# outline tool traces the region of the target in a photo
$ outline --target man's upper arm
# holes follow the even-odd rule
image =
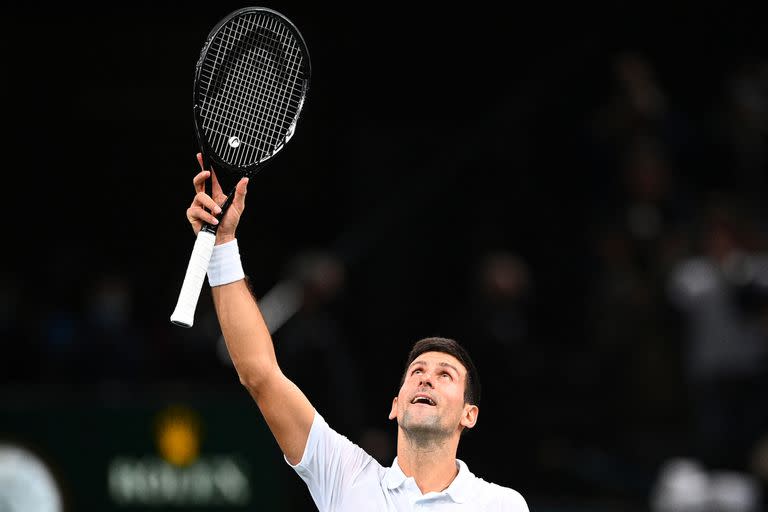
[[[276,371],[264,381],[258,392],[250,391],[277,442],[289,462],[295,465],[300,461],[303,454],[314,418],[315,410],[301,390],[280,371]]]

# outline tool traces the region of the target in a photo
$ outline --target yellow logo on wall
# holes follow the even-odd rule
[[[163,411],[158,417],[156,423],[156,441],[159,453],[168,463],[181,467],[191,465],[198,458],[200,451],[200,421],[198,415],[189,408],[182,406],[173,406]]]

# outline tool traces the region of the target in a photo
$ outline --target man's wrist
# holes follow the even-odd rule
[[[226,243],[228,243],[234,240],[236,240],[236,237],[234,233],[230,234],[224,234],[217,232],[216,240],[215,242],[215,246],[222,245]]]
[[[240,258],[239,249],[236,238],[230,240],[219,244],[217,239],[217,246],[214,246],[207,272],[209,283],[211,287],[219,286],[231,283],[245,278]]]

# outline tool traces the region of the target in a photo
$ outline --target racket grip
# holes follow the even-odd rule
[[[175,309],[170,318],[172,323],[183,327],[193,327],[194,315],[199,297],[206,275],[209,263],[215,243],[216,235],[205,230],[201,230],[198,234],[190,259],[186,273]]]

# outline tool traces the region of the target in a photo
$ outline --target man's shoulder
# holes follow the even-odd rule
[[[493,495],[498,497],[499,501],[499,504],[503,504],[506,506],[511,506],[514,507],[508,510],[517,511],[528,511],[527,503],[521,494],[517,491],[511,488],[494,483],[484,481],[492,491]]]
[[[526,502],[522,495],[517,491],[509,487],[490,482],[475,476],[475,484],[476,496],[481,497],[484,502],[495,507],[504,507],[498,510],[514,512],[528,512],[528,507]]]

